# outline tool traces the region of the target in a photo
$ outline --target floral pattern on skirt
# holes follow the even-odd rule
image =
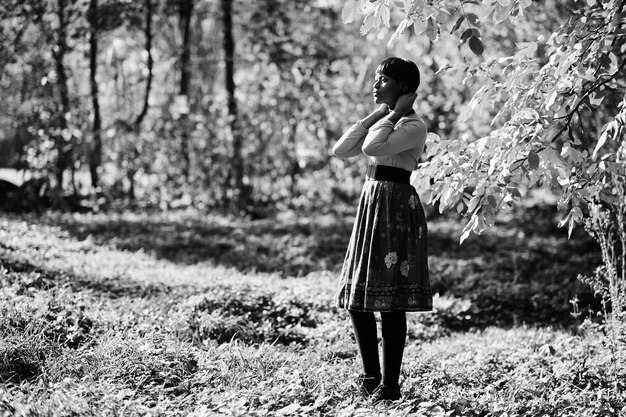
[[[425,216],[418,196],[413,185],[386,181],[366,180],[363,188],[349,244],[343,265],[336,297],[336,303],[338,307],[356,311],[390,311],[394,310],[415,311],[432,311],[432,295],[429,280],[428,257],[428,240]]]

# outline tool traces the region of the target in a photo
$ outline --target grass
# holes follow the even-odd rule
[[[0,215],[0,415],[34,416],[63,415],[266,415],[587,416],[626,414],[624,394],[626,372],[596,320],[598,302],[590,291],[576,281],[578,273],[590,273],[600,260],[592,242],[581,233],[571,240],[553,226],[555,213],[545,207],[529,207],[501,218],[497,228],[458,246],[459,221],[443,217],[430,222],[432,283],[438,293],[433,314],[411,314],[402,380],[405,401],[374,407],[358,395],[353,381],[359,372],[357,354],[346,314],[332,306],[332,293],[350,230],[351,219],[282,217],[279,222],[234,220],[186,213],[146,215],[74,215],[55,213],[36,215]],[[572,317],[570,299],[578,297],[580,310],[593,321]]]

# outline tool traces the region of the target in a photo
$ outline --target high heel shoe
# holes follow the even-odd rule
[[[401,396],[400,386],[398,384],[394,385],[390,385],[380,384],[374,391],[371,397],[372,404],[377,404],[383,402],[389,402],[399,400]]]

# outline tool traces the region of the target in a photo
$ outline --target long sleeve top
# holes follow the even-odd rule
[[[390,166],[412,171],[417,169],[420,156],[423,151],[427,135],[427,127],[425,122],[418,116],[414,114],[403,116],[395,125],[391,121],[383,119],[374,124],[368,131],[359,121],[352,125],[341,137],[332,149],[334,155],[342,159],[361,155],[365,155],[371,164]]]

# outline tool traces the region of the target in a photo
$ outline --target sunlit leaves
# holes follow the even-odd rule
[[[495,4],[493,11],[493,22],[497,24],[504,22],[510,16],[513,9],[514,3],[512,0],[498,0]]]
[[[418,17],[413,21],[413,25],[414,31],[416,35],[420,35],[424,33],[426,31],[430,18],[424,19]]]
[[[357,11],[357,2],[354,0],[346,0],[346,2],[342,10],[342,21],[347,24],[347,23],[351,23],[354,19],[355,15]]]
[[[623,136],[626,124],[626,95],[624,99],[620,104],[621,110],[616,116],[615,119],[611,121],[607,124],[602,132],[593,152],[592,157],[594,160],[597,159],[600,150],[606,143],[609,138],[614,139],[623,139],[622,134]]]
[[[568,236],[571,236],[573,230],[575,225],[581,222],[583,218],[583,214],[580,208],[576,206],[572,208],[569,212],[558,224],[559,227],[568,226]]]
[[[460,37],[462,45],[467,42],[470,50],[476,55],[482,56],[485,48],[481,38],[480,30],[482,26],[481,17],[491,17],[494,24],[502,23],[511,17],[523,14],[523,10],[531,5],[531,0],[484,0],[481,5],[477,2],[463,1],[459,9],[459,2],[454,0],[446,0],[438,2],[428,2],[424,0],[407,0],[390,2],[385,0],[372,0],[368,3],[364,0],[346,0],[342,12],[342,19],[346,24],[353,21],[357,12],[365,16],[359,32],[363,35],[367,34],[370,30],[390,26],[391,9],[398,9],[404,16],[396,31],[391,35],[389,43],[393,42],[405,29],[413,24],[415,33],[419,35],[424,34],[433,42],[438,41],[443,26],[447,26],[450,19],[455,17],[454,23],[448,31],[452,34],[467,26]]]
[[[373,0],[369,1],[365,0],[347,0],[342,10],[342,21],[347,24],[353,22],[357,13],[366,15],[360,27],[360,31],[361,35],[365,35],[373,28],[378,30],[382,27],[390,27],[390,7],[388,1],[380,0]]]

